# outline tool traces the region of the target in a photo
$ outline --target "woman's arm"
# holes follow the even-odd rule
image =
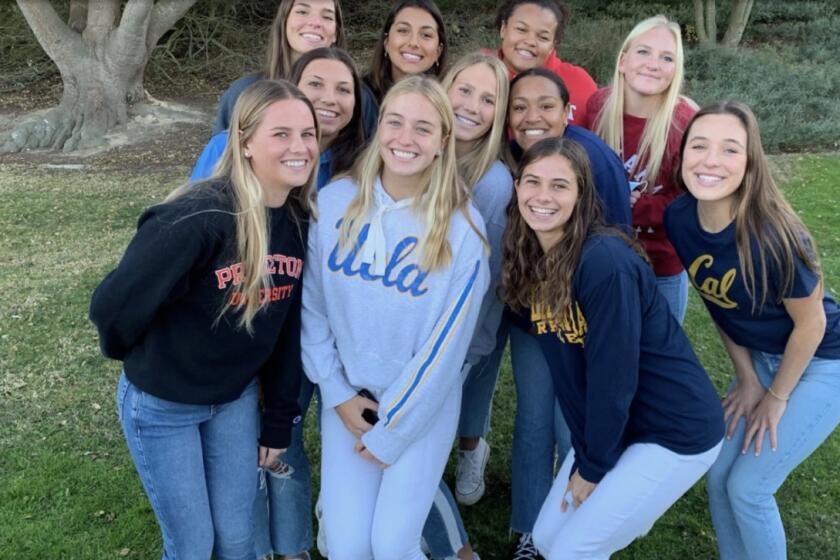
[[[322,279],[322,261],[320,255],[319,222],[312,222],[309,227],[308,246],[303,276],[301,346],[304,371],[311,381],[319,385],[323,407],[333,408],[355,397],[357,392],[347,381],[337,348],[334,334],[330,326]]]
[[[731,439],[741,417],[748,421],[750,416],[766,392],[760,383],[754,370],[748,349],[735,343],[720,327],[715,324],[720,337],[734,367],[736,379],[735,385],[723,399],[724,417],[728,424],[726,437]]]
[[[162,205],[147,209],[139,220],[138,229],[116,269],[107,275],[93,293],[89,313],[99,332],[101,351],[109,358],[124,360],[133,348],[142,338],[157,314],[160,306],[170,298],[175,287],[188,273],[202,257],[205,247],[207,220],[198,215],[184,217],[177,207]]]
[[[464,246],[453,258],[454,266],[459,266],[447,293],[447,309],[438,319],[430,337],[408,363],[382,396],[379,411],[380,421],[362,437],[363,444],[379,461],[390,465],[396,461],[407,446],[414,442],[425,430],[455,384],[461,382],[461,371],[477,320],[483,297],[489,283],[487,259],[478,237],[473,235],[468,251]]]
[[[769,432],[771,449],[775,451],[778,445],[777,434],[777,426],[786,409],[787,402],[816,351],[825,334],[826,322],[825,312],[822,304],[823,288],[821,283],[816,286],[808,297],[784,299],[783,303],[794,324],[793,329],[786,344],[781,363],[769,389],[750,416],[742,452],[746,453],[753,438],[755,438],[755,454],[760,455],[765,432]]]

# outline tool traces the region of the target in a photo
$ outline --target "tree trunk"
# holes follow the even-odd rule
[[[25,121],[7,137],[0,147],[0,151],[16,152],[25,149],[44,149],[70,151],[95,147],[104,143],[104,134],[110,129],[127,121],[128,109],[128,82],[121,72],[113,72],[113,64],[92,55],[105,49],[93,47],[89,52],[79,54],[69,72],[62,71],[63,93],[59,105],[42,117]]]
[[[721,45],[731,48],[737,47],[741,40],[745,29],[747,25],[753,5],[753,0],[733,0],[733,4],[728,23],[727,29],[721,42]]]
[[[69,25],[60,20],[48,0],[18,0],[18,5],[42,47],[59,68],[64,86],[60,104],[43,116],[26,120],[10,133],[0,139],[0,152],[15,152],[23,150],[44,148],[67,151],[95,147],[104,143],[104,134],[113,127],[126,122],[130,106],[144,98],[143,79],[145,66],[158,40],[189,8],[196,0],[126,0],[120,17],[121,0],[95,0],[89,3],[72,0]]]

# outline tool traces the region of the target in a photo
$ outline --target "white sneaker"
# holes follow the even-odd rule
[[[485,439],[480,437],[477,447],[470,451],[458,450],[458,463],[456,477],[456,500],[463,505],[473,505],[481,499],[485,491],[484,471],[489,458],[490,449]]]
[[[318,525],[316,545],[320,555],[324,558],[328,558],[329,556],[323,519],[323,510],[321,509],[320,497],[316,503],[315,512]]]
[[[537,560],[540,556],[533,542],[531,533],[522,533],[513,555],[513,560]]]

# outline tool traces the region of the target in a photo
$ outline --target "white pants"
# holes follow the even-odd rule
[[[384,470],[354,453],[355,436],[345,428],[334,408],[325,408],[322,412],[321,504],[323,508],[323,520],[330,560],[398,560],[426,559],[420,548],[422,531],[433,502],[455,437],[461,401],[461,392],[459,386],[448,395],[439,413],[423,436],[407,447],[397,461]]]
[[[570,506],[564,514],[560,509],[574,459],[574,449],[569,452],[536,521],[533,532],[533,540],[540,553],[548,560],[608,559],[611,554],[628,546],[634,539],[647,533],[658,518],[706,473],[720,452],[721,443],[704,453],[693,455],[680,455],[656,444],[641,443],[631,445],[626,449],[613,469],[608,472],[581,506],[576,509]]]

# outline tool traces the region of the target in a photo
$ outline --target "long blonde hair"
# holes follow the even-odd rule
[[[452,218],[455,212],[461,210],[469,221],[466,209],[469,198],[468,190],[457,172],[455,146],[452,136],[454,116],[445,91],[434,79],[418,75],[408,77],[395,84],[386,95],[382,103],[380,117],[387,112],[387,108],[396,98],[409,93],[417,93],[425,97],[433,106],[441,120],[442,136],[446,141],[440,156],[436,157],[425,173],[425,185],[420,195],[415,198],[414,209],[422,216],[425,227],[419,238],[421,257],[420,267],[429,271],[445,267],[451,262],[452,252],[447,239]],[[380,154],[379,128],[376,135],[353,167],[351,175],[358,188],[358,192],[346,210],[340,232],[341,246],[346,248],[352,245],[374,205],[374,186],[383,169],[383,161]]]
[[[638,157],[634,166],[630,171],[631,176],[646,165],[646,180],[652,184],[656,181],[667,149],[669,133],[672,127],[674,110],[681,99],[697,108],[693,101],[681,95],[681,91],[684,77],[684,52],[679,24],[662,15],[658,15],[639,22],[626,37],[618,53],[610,91],[597,118],[596,134],[625,159],[629,154],[624,154],[624,132],[623,128],[625,79],[619,68],[622,57],[627,53],[633,41],[641,35],[653,29],[661,27],[667,29],[673,34],[676,46],[674,75],[654,116],[648,119],[641,137],[637,153]]]
[[[502,155],[505,136],[505,124],[509,93],[509,85],[506,68],[498,58],[477,53],[473,53],[464,56],[455,63],[446,74],[441,83],[444,90],[448,92],[461,72],[474,65],[483,64],[487,65],[496,77],[494,117],[490,128],[473,146],[468,152],[457,158],[457,164],[460,174],[470,189],[474,187],[481,178]]]
[[[286,79],[290,76],[293,64],[293,54],[286,35],[286,22],[296,0],[282,0],[279,5],[270,29],[263,73],[264,77],[270,79]],[[336,23],[336,40],[332,45],[346,50],[346,42],[342,12],[340,0],[334,0],[334,4]]]
[[[238,98],[233,111],[228,140],[223,153],[210,178],[197,184],[189,184],[181,187],[167,197],[167,201],[208,188],[229,177],[231,187],[232,211],[236,225],[237,260],[241,263],[243,282],[238,288],[242,295],[234,306],[242,311],[238,324],[251,334],[253,320],[265,302],[265,298],[261,297],[262,290],[271,288],[271,279],[266,270],[266,258],[269,248],[270,228],[265,204],[264,191],[244,153],[246,145],[262,122],[266,109],[275,102],[288,99],[296,99],[305,103],[311,113],[319,137],[318,123],[314,108],[309,100],[294,85],[284,80],[259,80],[247,88]],[[317,167],[317,163],[306,184],[292,190],[285,203],[290,216],[298,225],[298,231],[302,234],[302,225],[311,211]],[[228,303],[221,309],[218,319],[232,306],[228,297]]]
[[[737,252],[746,290],[753,300],[753,311],[762,309],[774,287],[778,290],[776,303],[780,303],[794,283],[796,271],[795,260],[800,259],[807,268],[822,280],[821,268],[815,243],[807,228],[786,200],[774,180],[762,145],[758,123],[751,109],[743,103],[732,101],[723,101],[706,106],[696,113],[688,124],[680,149],[680,162],[677,168],[681,169],[688,138],[688,133],[696,121],[708,115],[729,115],[739,119],[747,135],[746,155],[747,159],[745,174],[741,184],[735,192],[734,217]],[[771,267],[783,276],[777,284],[771,284]],[[681,171],[677,176],[677,184],[682,190],[688,191]],[[758,271],[754,263],[753,249],[757,250]]]

